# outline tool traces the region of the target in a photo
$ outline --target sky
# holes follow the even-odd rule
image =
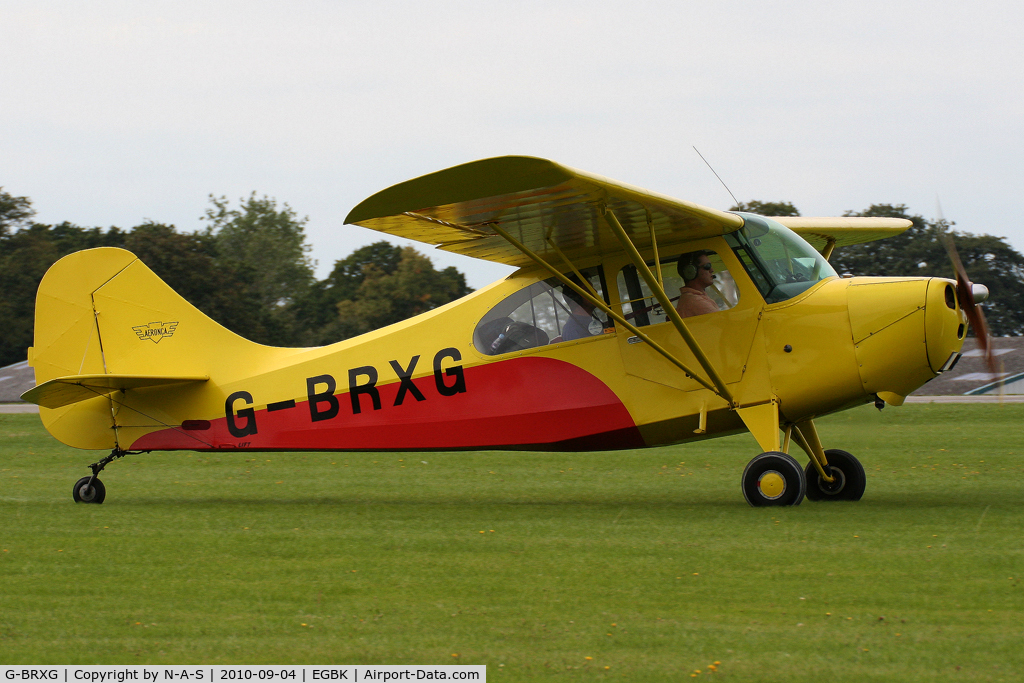
[[[253,192],[272,197],[309,219],[306,229],[320,278],[352,250],[383,237],[343,222],[349,210],[370,194],[407,179],[472,160],[509,154],[536,156],[707,206],[728,210],[733,200],[693,149],[698,147],[739,200],[791,201],[806,215],[837,215],[878,203],[901,203],[930,219],[940,210],[963,231],[999,235],[1024,252],[1024,222],[1013,216],[1024,191],[1024,6],[1017,2],[738,2],[608,2],[462,2],[228,1],[62,2],[0,0],[0,187],[32,200],[39,222],[129,228],[148,220],[199,230],[211,194],[237,201]],[[439,267],[454,265],[478,288],[509,273],[509,268],[420,246]]]

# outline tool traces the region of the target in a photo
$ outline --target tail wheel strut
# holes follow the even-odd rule
[[[98,478],[98,474],[111,462],[130,454],[137,454],[141,452],[126,451],[115,447],[109,455],[89,466],[92,471],[92,475],[82,478],[76,482],[73,488],[73,498],[75,502],[101,504],[105,498],[105,486]]]

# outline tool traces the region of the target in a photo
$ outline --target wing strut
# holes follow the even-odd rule
[[[608,224],[616,235],[642,277],[676,328],[704,371],[713,383],[717,394],[732,405],[734,401],[724,382],[711,363],[671,302],[663,287],[647,265],[612,211],[607,209],[604,214]]]
[[[590,294],[596,297],[598,293],[591,284],[588,279],[583,276],[576,267],[564,254],[550,238],[550,229],[549,234],[545,239],[550,248],[557,254],[578,279],[583,286],[586,287]]]
[[[821,253],[827,262],[828,261],[836,245],[837,240],[833,237],[829,237],[826,242],[826,245],[822,248]]]
[[[806,420],[800,423],[792,425],[798,445],[806,452],[822,480],[831,484],[834,480],[834,476],[824,469],[828,466],[827,458],[812,420]]]
[[[716,387],[701,377],[671,353],[629,322],[602,300],[571,280],[559,270],[550,265],[541,257],[513,237],[497,223],[492,223],[489,227],[529,258],[546,270],[579,295],[646,343],[653,349],[679,368],[689,377],[695,380],[704,387],[720,396],[731,404],[732,400],[728,392],[720,393]]]

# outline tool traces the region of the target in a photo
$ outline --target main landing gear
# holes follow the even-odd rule
[[[835,449],[823,450],[812,421],[786,425],[786,438],[780,450],[764,452],[751,460],[744,470],[742,477],[742,491],[747,502],[753,507],[799,505],[805,497],[813,501],[859,501],[863,495],[866,485],[866,476],[863,467],[855,457],[846,451]],[[810,456],[810,462],[803,469],[788,452],[791,438]]]
[[[837,500],[856,501],[861,499],[866,487],[866,476],[862,465],[854,456],[844,450],[830,449],[824,452],[828,464],[823,468],[834,480],[828,483],[818,472],[812,459],[805,468],[805,475],[807,482],[806,497],[813,501],[822,501]]]
[[[799,505],[805,496],[806,480],[803,470],[794,458],[783,452],[766,452],[757,456],[748,463],[742,475],[742,488],[744,497],[750,505],[755,507],[770,506],[792,506]]]
[[[85,503],[102,504],[105,498],[105,486],[98,478],[98,474],[112,461],[133,453],[115,448],[109,455],[97,462],[89,465],[93,475],[82,478],[76,482],[73,488],[73,498],[76,503]]]

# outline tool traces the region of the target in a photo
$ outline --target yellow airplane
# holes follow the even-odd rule
[[[714,210],[531,157],[499,157],[461,165],[387,188],[353,208],[345,222],[519,268],[512,275],[448,305],[377,331],[320,348],[271,348],[248,341],[222,327],[182,299],[129,251],[106,247],[73,253],[53,265],[38,287],[34,344],[28,354],[38,385],[22,397],[40,405],[44,426],[63,443],[82,449],[112,449],[72,489],[75,501],[101,503],[106,492],[97,475],[112,461],[131,453],[170,450],[202,451],[609,450],[659,446],[749,431],[763,452],[752,459],[741,476],[742,494],[752,506],[797,505],[803,500],[859,500],[865,490],[865,470],[852,454],[821,445],[814,419],[865,403],[900,405],[910,392],[955,364],[983,287],[961,279],[840,277],[827,261],[834,248],[899,234],[912,223],[892,218],[775,218]],[[794,441],[810,458],[804,468],[788,453]]]

